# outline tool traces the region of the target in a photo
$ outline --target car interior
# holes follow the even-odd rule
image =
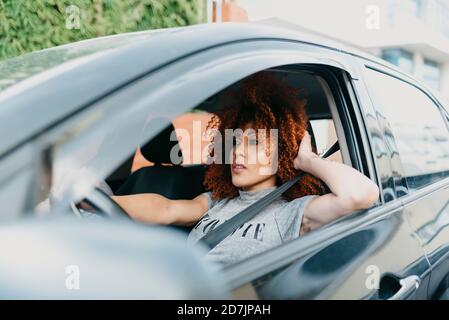
[[[128,195],[142,193],[156,193],[171,199],[191,199],[204,192],[203,180],[207,165],[201,161],[193,161],[190,156],[192,151],[181,142],[171,137],[172,130],[191,130],[193,120],[202,121],[202,131],[206,128],[208,120],[215,111],[232,104],[232,95],[227,94],[231,91],[239,90],[240,85],[239,81],[210,97],[195,107],[189,112],[175,119],[154,118],[147,123],[148,127],[157,122],[167,122],[165,129],[160,132],[149,141],[140,145],[137,151],[119,166],[106,180],[115,195]],[[325,81],[315,73],[298,69],[284,68],[277,68],[264,71],[284,77],[292,86],[302,89],[301,93],[307,99],[306,110],[309,117],[309,126],[308,130],[312,138],[312,148],[320,155],[331,149],[329,159],[350,164],[350,158],[344,144],[340,145],[337,138],[344,135],[343,130],[339,125],[337,109],[334,99]],[[170,153],[174,147],[180,147],[178,156],[182,159],[181,163],[172,163]]]

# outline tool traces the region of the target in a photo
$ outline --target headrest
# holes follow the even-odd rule
[[[147,160],[156,164],[167,163],[171,164],[170,153],[173,147],[178,146],[178,140],[172,141],[170,140],[171,134],[175,129],[172,123],[170,121],[167,126],[147,143],[140,148],[141,153]],[[158,122],[160,125],[160,122],[167,122],[167,120],[159,118],[152,121],[148,124],[149,127],[153,123]],[[182,153],[181,148],[177,147],[179,151],[178,155],[182,160]]]

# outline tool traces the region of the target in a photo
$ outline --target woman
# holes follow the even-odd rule
[[[305,110],[305,100],[298,98],[298,91],[266,73],[259,73],[243,81],[237,104],[226,108],[214,115],[208,127],[217,130],[209,153],[214,161],[209,167],[205,176],[204,185],[209,191],[191,200],[171,200],[156,194],[142,194],[112,197],[135,220],[150,223],[194,226],[188,237],[188,243],[194,243],[216,227],[273,190],[280,184],[292,178],[302,171],[306,173],[302,179],[285,193],[282,198],[275,201],[209,251],[207,259],[224,264],[230,264],[295,238],[354,211],[370,207],[380,195],[377,186],[365,176],[349,166],[320,158],[312,149],[310,136],[307,131],[308,120]],[[233,135],[233,144],[228,152],[222,138],[227,136],[227,129],[241,129],[240,134]],[[269,129],[277,128],[277,143],[273,143],[273,135]]]

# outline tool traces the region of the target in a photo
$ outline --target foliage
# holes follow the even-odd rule
[[[0,0],[0,59],[11,57],[29,52],[85,39],[107,35],[136,31],[189,25],[201,22],[201,15],[204,5],[203,0]]]

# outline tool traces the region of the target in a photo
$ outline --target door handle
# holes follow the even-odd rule
[[[420,279],[417,275],[413,275],[399,280],[400,288],[394,295],[387,299],[390,300],[404,300],[411,296],[414,292],[416,292],[420,285]]]

